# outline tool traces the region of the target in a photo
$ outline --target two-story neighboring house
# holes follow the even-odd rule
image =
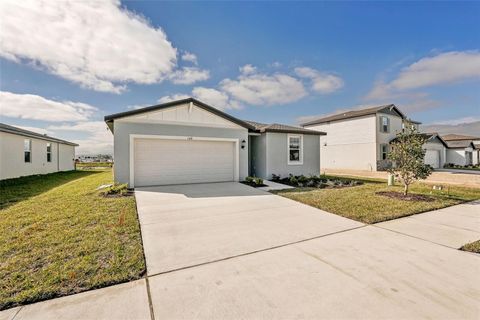
[[[306,128],[326,132],[326,136],[321,136],[321,157],[320,161],[322,168],[335,169],[349,169],[375,171],[385,169],[388,164],[386,160],[391,142],[402,129],[407,118],[395,105],[391,104],[345,112],[316,119],[300,125]],[[446,159],[445,144],[437,134],[428,134],[428,141],[425,145],[426,153],[425,162],[436,168],[442,167]],[[408,120],[418,129],[419,122]]]

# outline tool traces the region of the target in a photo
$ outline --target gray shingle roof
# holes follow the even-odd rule
[[[261,132],[270,132],[293,133],[298,133],[316,135],[326,135],[326,133],[318,131],[306,129],[301,127],[287,125],[275,123],[271,124],[266,124],[253,121],[243,120],[256,128],[254,130]]]
[[[44,140],[49,141],[65,144],[73,146],[78,146],[78,144],[46,135],[23,129],[9,125],[1,123],[0,124],[0,132],[6,132],[8,133],[20,135],[28,137],[36,138]]]
[[[305,126],[324,123],[328,122],[354,118],[369,115],[375,114],[386,109],[390,109],[396,111],[402,118],[406,118],[401,111],[393,104],[388,104],[390,105],[385,105],[370,107],[362,109],[343,112],[328,116],[318,118],[314,120],[306,122],[301,124],[301,126]],[[415,121],[409,120],[414,123],[420,123]]]

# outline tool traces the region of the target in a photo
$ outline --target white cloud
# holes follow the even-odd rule
[[[125,90],[128,82],[143,84],[157,83],[166,78],[176,67],[176,50],[168,40],[163,30],[154,27],[144,18],[121,7],[120,0],[98,1],[71,1],[73,2],[32,0],[26,1],[6,0],[0,2],[0,38],[0,56],[19,63],[30,62],[51,73],[94,90],[119,93]]]
[[[474,136],[480,137],[480,120],[476,117],[468,117],[466,118],[462,118],[467,120],[458,119],[430,124],[421,125],[420,127],[422,132],[436,132],[442,134],[458,134]],[[476,121],[469,121],[476,119]]]
[[[195,98],[220,110],[231,109],[240,109],[241,105],[236,101],[232,100],[226,93],[212,88],[196,87],[192,90],[192,94]]]
[[[186,51],[182,54],[181,58],[183,61],[187,61],[192,63],[196,65],[198,64],[197,56],[194,54]]]
[[[256,67],[250,64],[248,64],[239,68],[240,73],[246,75],[256,73],[257,69]]]
[[[254,105],[263,105],[284,104],[297,101],[307,95],[307,93],[301,81],[295,78],[285,74],[276,73],[272,75],[260,74],[240,75],[237,80],[225,79],[220,83],[221,89],[230,95],[235,99]]]
[[[107,128],[105,122],[101,121],[87,121],[85,122],[80,122],[73,124],[52,125],[47,127],[47,130],[57,133],[67,132],[80,133],[86,135],[86,138],[69,140],[80,145],[76,149],[76,155],[91,154],[113,154],[113,135]]]
[[[195,67],[184,67],[181,69],[176,71],[169,76],[169,78],[173,83],[178,84],[192,84],[196,82],[201,81],[207,80],[210,76],[209,70],[205,70]]]
[[[158,98],[158,103],[165,103],[173,101],[185,99],[190,98],[190,96],[185,94],[172,94],[174,95],[169,95],[162,97],[159,100]]]
[[[431,124],[432,125],[452,125],[469,124],[475,122],[480,122],[480,117],[476,116],[470,116],[468,117],[464,117],[450,120],[444,121],[438,121]]]
[[[480,79],[480,51],[464,51],[462,52],[454,51],[452,52],[441,53],[431,57],[425,57],[410,65],[402,69],[398,75],[391,81],[380,80],[375,82],[374,86],[364,99],[370,101],[383,101],[383,102],[395,100],[405,101],[406,108],[415,111],[425,110],[437,107],[441,104],[429,98],[427,93],[421,92],[414,92],[414,90],[422,88],[453,83],[470,79]]]
[[[327,73],[321,72],[317,70],[307,67],[295,67],[295,72],[299,77],[311,79],[312,81],[312,90],[319,93],[323,94],[327,94],[332,93],[338,90],[344,86],[344,81],[339,77],[335,75]]]
[[[466,51],[462,52],[455,51],[438,54],[436,56],[424,58],[403,69],[395,80],[391,82],[390,86],[395,89],[400,90],[414,89],[429,86],[455,82],[467,79],[476,78],[480,79],[480,51]]]
[[[90,105],[78,102],[64,101],[56,101],[47,99],[38,95],[26,94],[18,94],[5,91],[0,91],[0,97],[1,115],[7,117],[26,119],[39,120],[54,122],[65,121],[80,121],[89,119],[98,109]]]

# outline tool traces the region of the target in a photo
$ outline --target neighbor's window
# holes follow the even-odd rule
[[[380,119],[380,131],[386,133],[388,133],[390,131],[389,124],[389,118],[384,116],[381,116]]]
[[[52,160],[52,154],[51,149],[52,151],[51,144],[52,143],[47,143],[47,162],[51,162]]]
[[[380,147],[381,156],[381,160],[385,160],[387,159],[388,151],[388,145],[386,144],[381,144]]]
[[[302,140],[302,136],[300,135],[288,135],[288,163],[291,164],[301,164],[303,160],[303,151],[302,149],[303,145]]]
[[[29,163],[31,162],[31,140],[29,139],[25,139],[24,142],[24,162]]]

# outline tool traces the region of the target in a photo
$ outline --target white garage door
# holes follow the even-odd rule
[[[440,164],[440,154],[438,150],[428,150],[427,148],[425,156],[425,164],[429,164],[430,165],[434,168],[439,168]]]
[[[135,139],[134,152],[134,182],[136,187],[143,186],[196,183],[233,181],[235,176],[234,174],[235,166],[235,155],[234,142],[220,141],[182,140],[159,139]]]

